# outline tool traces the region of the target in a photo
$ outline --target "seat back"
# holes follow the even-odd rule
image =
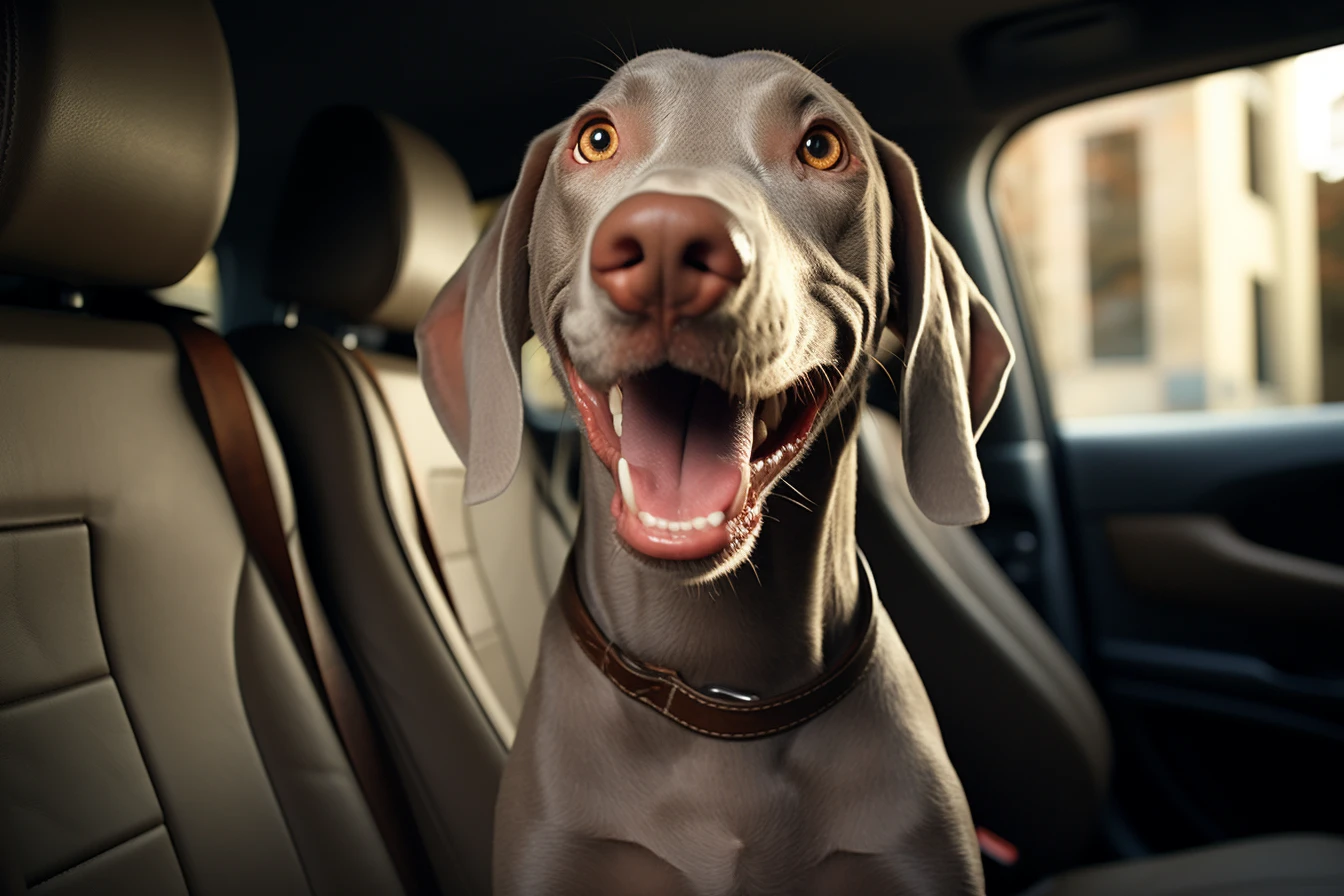
[[[0,828],[10,836],[4,847],[30,893],[123,892],[221,894],[400,892],[399,882],[319,697],[244,539],[212,454],[173,339],[159,326],[56,310],[0,307]],[[7,63],[0,184],[0,271],[26,276],[25,302],[63,294],[69,304],[115,309],[127,296],[102,287],[164,287],[187,273],[213,241],[227,204],[236,153],[236,122],[227,52],[212,10],[206,0],[33,0],[11,4],[3,35]],[[311,589],[296,533],[287,470],[259,401],[249,395],[302,587]]]
[[[305,547],[320,593],[369,683],[373,705],[396,748],[431,858],[447,880],[452,875],[473,889],[488,885],[494,803],[500,773],[536,656],[542,616],[561,570],[543,558],[564,556],[563,550],[540,551],[541,541],[565,538],[541,507],[536,480],[543,475],[534,453],[504,495],[484,507],[463,507],[463,465],[441,431],[409,354],[363,348],[363,362],[334,334],[389,333],[388,341],[411,351],[410,331],[477,239],[471,197],[455,165],[429,138],[389,116],[349,107],[324,111],[305,129],[283,191],[270,254],[267,290],[300,324],[253,327],[231,334],[231,343],[258,385],[290,462]],[[420,533],[412,474],[418,481],[448,595],[440,586]]]
[[[470,191],[456,165],[429,137],[392,116],[354,107],[334,107],[317,115],[301,136],[281,198],[268,264],[267,295],[295,311],[348,325],[371,324],[405,338],[479,236]],[[504,496],[486,506],[463,508],[464,468],[436,421],[416,374],[409,338],[400,339],[406,354],[364,350],[405,444],[406,454],[427,498],[427,510],[459,622],[488,681],[489,698],[498,700],[509,729],[518,715],[535,660],[541,611],[558,581],[559,568],[541,567],[538,556],[563,556],[563,550],[540,554],[535,540],[562,538],[549,515],[538,513],[538,490],[531,478],[543,475],[537,463],[525,467]],[[355,395],[361,406],[379,411],[376,394],[364,388]],[[357,387],[367,378],[344,358]]]

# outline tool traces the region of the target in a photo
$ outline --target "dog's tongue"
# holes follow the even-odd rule
[[[630,467],[638,509],[667,520],[690,520],[717,512],[727,512],[737,496],[752,445],[753,411],[740,400],[732,398],[715,384],[666,366],[623,381],[621,453]]]

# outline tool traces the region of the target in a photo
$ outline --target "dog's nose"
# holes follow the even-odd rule
[[[593,280],[608,293],[613,303],[624,311],[658,317],[667,329],[678,321],[707,314],[744,278],[745,269],[730,232],[731,216],[723,206],[706,198],[658,193],[641,193],[623,200],[606,216],[595,233],[590,257]]]

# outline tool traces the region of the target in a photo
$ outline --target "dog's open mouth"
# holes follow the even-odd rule
[[[611,509],[620,536],[633,550],[662,560],[697,560],[730,550],[746,539],[761,521],[761,496],[804,446],[827,393],[821,376],[805,376],[781,393],[751,404],[730,394],[711,381],[667,365],[626,378],[603,395],[583,381],[566,358],[565,367],[593,450],[612,473],[616,486]]]

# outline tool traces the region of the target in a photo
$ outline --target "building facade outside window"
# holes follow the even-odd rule
[[[1059,418],[1185,410],[1238,409],[1344,401],[1344,46],[1249,69],[1239,69],[1111,97],[1052,113],[1027,126],[1009,141],[992,168],[990,206],[1001,234],[1051,388],[1052,403]]]

